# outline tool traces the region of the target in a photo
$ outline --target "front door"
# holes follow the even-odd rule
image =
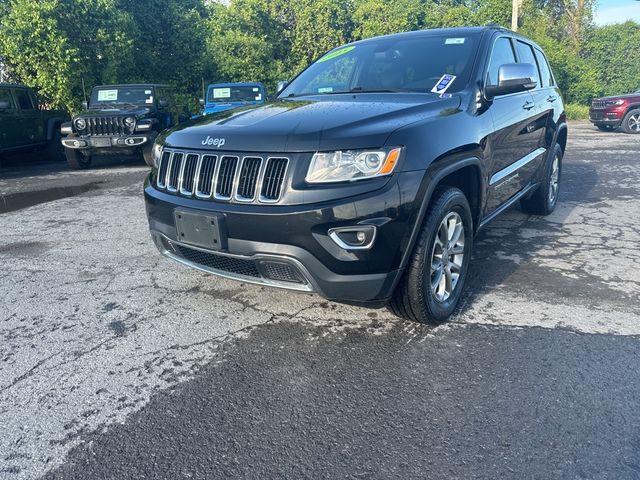
[[[45,137],[44,126],[41,120],[41,115],[35,100],[28,89],[21,88],[14,88],[14,94],[18,109],[18,123],[21,129],[21,137],[23,141],[23,145],[30,145],[45,142]]]

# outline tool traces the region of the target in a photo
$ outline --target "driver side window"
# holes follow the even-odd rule
[[[487,77],[487,85],[498,85],[498,73],[501,65],[516,62],[512,44],[510,39],[506,37],[500,37],[495,41],[488,68]]]

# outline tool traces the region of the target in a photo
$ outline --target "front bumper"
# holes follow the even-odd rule
[[[221,276],[247,282],[299,291],[316,293],[328,299],[345,303],[378,307],[386,304],[401,273],[400,266],[403,254],[409,242],[415,213],[415,196],[419,183],[415,181],[417,176],[413,173],[394,175],[394,179],[381,189],[358,196],[315,205],[243,205],[187,198],[157,190],[147,182],[145,189],[146,210],[153,240],[162,254],[187,266]],[[173,212],[177,208],[224,215],[227,234],[227,247],[224,251],[210,250],[179,242]],[[352,226],[359,224],[375,225],[377,230],[375,244],[368,250],[347,251],[341,248],[327,234],[331,228]]]
[[[135,148],[152,143],[154,137],[147,134],[135,134],[126,136],[110,136],[106,135],[96,136],[89,136],[67,137],[61,140],[64,147],[72,149],[84,150],[89,149],[129,148]]]
[[[622,120],[622,112],[615,110],[590,109],[589,114],[589,121],[595,125],[619,125]]]

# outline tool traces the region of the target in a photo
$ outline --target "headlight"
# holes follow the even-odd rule
[[[74,122],[74,124],[77,130],[80,131],[84,130],[86,128],[87,124],[85,119],[83,118],[77,118]]]
[[[619,106],[624,104],[624,100],[620,99],[618,100],[613,100],[605,101],[605,106]]]
[[[350,151],[320,152],[315,153],[311,161],[305,180],[309,183],[323,183],[360,180],[387,175],[392,173],[398,161],[402,148],[394,148],[390,150]]]
[[[152,148],[152,157],[155,168],[159,168],[162,152],[162,145],[155,142]]]
[[[131,129],[132,131],[135,126],[136,121],[134,117],[126,117],[124,120],[124,125],[130,129]]]

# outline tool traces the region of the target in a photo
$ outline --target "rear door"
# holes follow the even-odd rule
[[[536,59],[533,46],[524,41],[517,39],[515,43],[519,63],[528,63],[534,65],[537,75],[536,79],[537,87],[530,92],[533,97],[535,116],[529,127],[532,131],[532,135],[535,135],[535,149],[539,154],[520,169],[520,182],[522,188],[526,187],[535,177],[538,170],[544,163],[546,156],[547,143],[545,140],[545,133],[551,130],[551,124],[553,113],[553,103],[548,101],[549,95],[546,88],[541,87],[541,77],[539,65]]]
[[[4,88],[0,87],[0,101],[9,101],[9,108],[4,110],[0,111],[0,150],[2,150],[19,146],[23,144],[23,140],[17,120],[17,112],[15,100],[13,97],[12,90],[8,88]]]
[[[520,191],[522,187],[523,168],[530,160],[530,155],[534,155],[539,143],[539,133],[536,129],[536,119],[538,115],[532,95],[529,91],[495,97],[489,108],[494,124],[494,131],[489,137],[492,157],[490,162],[487,199],[485,214],[489,214]],[[499,67],[504,64],[516,63],[515,47],[511,38],[501,33],[494,41],[485,79],[486,84],[497,85]]]
[[[28,89],[22,88],[14,88],[14,94],[18,109],[18,123],[21,129],[20,135],[24,145],[42,143],[45,139],[44,127],[39,109],[32,94]]]

